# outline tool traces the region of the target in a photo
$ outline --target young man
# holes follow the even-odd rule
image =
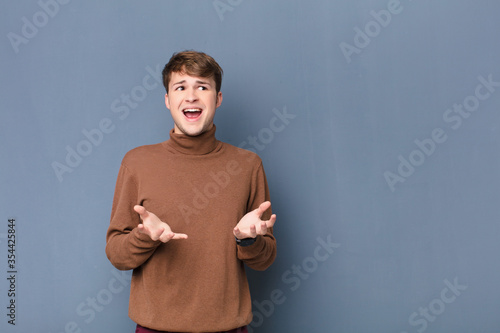
[[[136,332],[247,332],[246,327],[252,320],[250,292],[243,264],[257,270],[264,270],[272,264],[276,255],[276,241],[271,232],[277,216],[271,214],[269,193],[262,162],[256,154],[219,141],[215,137],[214,115],[222,100],[221,86],[222,70],[212,57],[200,52],[188,51],[174,54],[163,70],[163,81],[166,89],[165,102],[174,120],[174,129],[170,131],[170,139],[162,143],[135,148],[126,154],[119,171],[107,237],[106,254],[113,265],[120,270],[133,270],[129,308],[129,315],[137,324]]]

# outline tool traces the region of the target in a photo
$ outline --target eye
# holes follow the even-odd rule
[[[204,86],[199,86],[198,89],[201,90],[207,90],[208,88]]]
[[[179,86],[175,88],[176,91],[180,91],[185,89],[184,88],[183,86]]]

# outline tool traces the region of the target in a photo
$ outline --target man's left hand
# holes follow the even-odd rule
[[[266,201],[261,204],[258,208],[248,213],[241,219],[233,230],[234,236],[239,239],[251,238],[255,238],[259,235],[264,235],[267,233],[267,229],[273,227],[276,220],[276,216],[274,213],[269,220],[265,221],[261,219],[262,215],[271,205],[270,201]]]

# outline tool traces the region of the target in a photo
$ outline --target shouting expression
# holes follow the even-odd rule
[[[170,110],[174,123],[174,133],[179,134],[184,134],[190,136],[197,136],[211,129],[213,125],[213,119],[215,115],[215,110],[221,105],[222,99],[222,92],[216,92],[215,82],[213,78],[194,77],[181,72],[173,72],[170,79],[168,92],[165,96],[165,101],[166,107]]]

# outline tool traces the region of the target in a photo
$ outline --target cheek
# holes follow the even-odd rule
[[[169,99],[169,103],[172,108],[176,108],[179,107],[181,100],[178,96],[171,96]]]

